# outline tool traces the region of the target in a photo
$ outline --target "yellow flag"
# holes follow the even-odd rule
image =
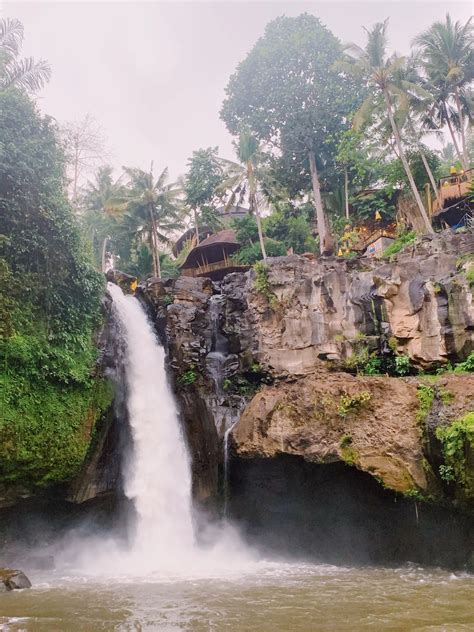
[[[382,219],[380,212],[377,210],[375,214],[375,220],[379,221],[380,220]]]
[[[130,286],[130,290],[134,292],[135,292],[136,288],[137,290],[138,283],[136,278],[135,280],[131,282]]]

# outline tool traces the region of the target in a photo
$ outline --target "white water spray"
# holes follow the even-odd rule
[[[194,542],[191,507],[191,483],[190,466],[184,440],[181,434],[176,406],[166,377],[164,348],[158,343],[151,325],[136,298],[124,295],[118,286],[109,283],[109,290],[123,328],[127,346],[126,357],[127,406],[133,441],[133,454],[125,473],[125,495],[134,502],[137,515],[133,552],[137,557],[161,564],[171,556],[176,560],[194,548]]]

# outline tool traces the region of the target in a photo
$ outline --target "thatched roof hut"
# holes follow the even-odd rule
[[[455,227],[465,225],[467,218],[472,217],[474,210],[474,205],[470,196],[470,192],[474,175],[474,168],[458,174],[456,173],[440,179],[440,187],[438,193],[438,198],[434,201],[433,208],[433,222],[440,225],[447,224],[448,226]]]
[[[235,271],[240,271],[248,269],[248,266],[243,266],[232,261],[231,256],[241,247],[236,236],[236,232],[232,229],[225,229],[209,236],[197,246],[191,250],[183,263],[180,267],[182,274],[186,276],[207,277],[217,281],[222,279],[225,275]]]
[[[247,208],[236,205],[229,208],[222,206],[216,209],[216,214],[222,227],[222,229],[229,228],[234,220],[241,219],[250,213]],[[188,243],[195,240],[196,231],[194,226],[192,226],[183,233],[176,241],[172,248],[173,254],[177,257],[179,254]],[[199,225],[199,241],[201,242],[214,232],[214,231],[211,227],[204,225]]]

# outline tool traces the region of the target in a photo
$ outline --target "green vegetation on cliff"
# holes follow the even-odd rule
[[[444,465],[440,466],[440,475],[447,481],[453,481],[459,484],[463,489],[464,495],[469,498],[474,497],[474,475],[470,466],[474,452],[474,412],[469,412],[462,418],[453,422],[447,426],[437,428],[436,433],[437,438],[441,441],[445,463]]]
[[[64,159],[53,120],[40,114],[31,99],[24,93],[11,89],[0,93],[0,227],[0,379],[1,401],[0,426],[0,483],[17,482],[30,487],[69,480],[77,471],[85,455],[95,422],[110,402],[111,395],[106,384],[92,375],[97,354],[92,333],[100,324],[100,298],[103,291],[103,281],[90,264],[74,217],[65,193]]]

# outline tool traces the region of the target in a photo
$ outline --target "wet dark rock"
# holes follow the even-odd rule
[[[2,588],[6,591],[29,588],[31,587],[31,582],[22,571],[15,569],[4,568],[0,568],[0,591]]]
[[[135,286],[138,279],[134,276],[121,271],[111,269],[106,272],[106,281],[117,284],[121,288],[123,292],[128,293],[132,292]]]

